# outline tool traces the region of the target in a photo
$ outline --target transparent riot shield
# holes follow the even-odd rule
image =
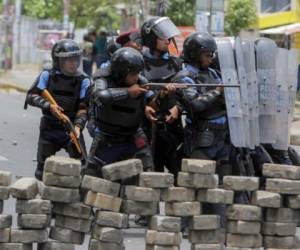
[[[298,70],[299,60],[298,62],[299,56],[299,50],[297,49],[290,49],[288,53],[288,74],[289,102],[289,132],[291,127],[293,118],[294,110],[296,99],[297,88],[298,78]]]
[[[276,134],[275,132],[276,138],[275,142],[272,145],[274,149],[283,150],[288,150],[289,140],[288,132],[289,128],[288,126],[289,124],[289,96],[287,74],[288,76],[288,50],[286,49],[278,48],[276,58],[276,75],[275,102],[276,108],[275,112],[276,116]]]
[[[255,54],[254,41],[245,40],[242,42],[242,46],[244,57],[244,59],[247,81],[248,98],[249,118],[249,149],[253,149],[260,144],[259,131],[259,109],[258,90],[256,70],[255,59]]]
[[[245,59],[248,60],[248,58],[244,58],[241,39],[238,36],[235,40],[234,49],[235,47],[236,68],[237,68],[238,78],[240,85],[241,105],[243,117],[243,123],[244,135],[240,135],[244,137],[243,139],[246,146],[248,149],[250,146],[250,141],[249,116],[248,95],[247,80],[247,76],[245,68]]]
[[[242,135],[244,134],[242,108],[239,88],[224,88],[225,99],[226,103],[227,112],[230,134],[232,144],[236,147],[245,147],[246,145]],[[219,62],[221,71],[222,79],[224,85],[229,84],[238,84],[238,79],[236,70],[235,66],[234,55],[232,45],[229,38],[223,38],[217,41]]]
[[[260,139],[261,143],[274,143],[276,138],[276,132],[275,99],[275,89],[276,85],[275,66],[277,47],[274,41],[270,39],[266,38],[261,38],[256,41],[256,58],[257,74],[259,97],[259,125]]]

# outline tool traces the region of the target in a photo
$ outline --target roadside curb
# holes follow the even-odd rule
[[[16,84],[10,83],[0,83],[0,89],[4,90],[8,90],[13,89],[20,92],[25,93],[29,90],[28,89],[24,87],[20,86]]]

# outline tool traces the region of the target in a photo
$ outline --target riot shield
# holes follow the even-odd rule
[[[298,80],[298,69],[299,61],[298,63],[299,55],[299,50],[297,49],[290,49],[288,53],[288,74],[289,102],[289,128],[289,132],[291,127],[293,118],[294,110],[296,99],[297,88]]]
[[[245,144],[249,149],[250,145],[250,141],[249,116],[248,95],[247,81],[247,77],[245,67],[245,63],[242,47],[242,43],[241,38],[237,37],[234,44],[235,50],[236,65],[238,76],[238,78],[240,85],[241,105],[243,117],[243,124],[244,134],[239,136],[241,136],[245,137],[243,139]],[[248,58],[245,58],[246,59],[248,60]]]
[[[261,143],[274,143],[276,139],[276,128],[275,103],[275,89],[276,85],[275,78],[275,64],[277,48],[275,42],[270,39],[266,38],[259,38],[256,42],[256,60],[257,72],[259,103],[259,127],[260,139]]]
[[[253,149],[260,144],[259,131],[259,109],[258,92],[257,77],[256,73],[255,56],[255,50],[253,41],[246,40],[242,42],[242,47],[243,51],[244,59],[247,81],[248,99],[249,117],[249,149]]]
[[[275,91],[276,117],[276,134],[275,132],[276,138],[275,142],[272,145],[274,149],[283,150],[287,150],[289,142],[288,138],[289,110],[289,96],[287,76],[288,74],[288,49],[278,48],[276,58],[276,87]]]
[[[230,137],[232,144],[236,147],[246,147],[245,142],[242,135],[244,134],[242,108],[239,88],[224,88],[224,92],[226,104],[228,120],[230,133]],[[223,38],[217,41],[218,55],[220,66],[223,84],[238,84],[238,79],[236,70],[235,65],[233,49],[229,38]]]

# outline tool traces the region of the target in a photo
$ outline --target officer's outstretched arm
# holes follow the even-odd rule
[[[190,110],[194,113],[197,113],[202,112],[209,107],[215,103],[222,95],[221,91],[217,90],[210,90],[203,94],[199,93],[196,89],[190,88],[181,91],[180,98],[183,102],[183,106],[188,107],[186,108]]]
[[[97,106],[102,106],[100,105],[112,103],[116,101],[123,100],[129,98],[129,94],[127,88],[108,88],[107,81],[104,79],[96,79],[93,94],[93,98]]]

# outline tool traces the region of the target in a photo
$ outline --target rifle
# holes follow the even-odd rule
[[[59,119],[65,126],[69,133],[70,138],[72,143],[73,143],[78,153],[81,154],[85,161],[87,158],[85,151],[78,138],[77,139],[75,128],[73,124],[67,116],[61,112],[59,112]],[[52,104],[58,106],[57,102],[55,100],[48,91],[48,90],[44,89],[42,93],[42,97],[44,98]]]
[[[198,89],[204,87],[211,87],[215,88],[217,87],[234,88],[238,88],[241,86],[237,84],[230,84],[226,85],[218,84],[197,84],[179,83],[147,83],[147,84],[140,86],[148,90],[161,90],[165,89],[167,84],[173,84],[175,88],[179,89],[196,88]]]

